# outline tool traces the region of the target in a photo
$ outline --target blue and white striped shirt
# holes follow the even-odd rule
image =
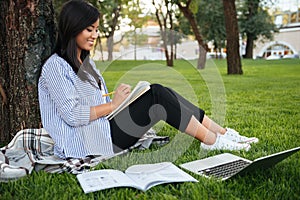
[[[90,107],[102,104],[111,101],[109,97],[103,98],[101,92],[96,81],[93,85],[86,81],[82,81],[76,74],[67,62],[56,54],[53,54],[44,64],[38,86],[38,90],[40,109],[43,126],[55,142],[54,151],[55,155],[64,158],[70,157],[77,158],[81,158],[90,155],[109,155],[113,154],[112,142],[111,138],[109,121],[104,116],[98,119],[90,122]],[[96,69],[103,86],[102,89],[108,92],[103,78]],[[90,61],[93,67],[96,68],[95,63]],[[95,80],[91,75],[91,80]]]

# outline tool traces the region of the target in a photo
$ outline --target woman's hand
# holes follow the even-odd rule
[[[113,110],[119,106],[126,98],[130,93],[131,91],[131,86],[127,84],[123,84],[123,83],[119,85],[115,91],[114,96],[111,103],[112,109]]]
[[[90,121],[98,119],[100,117],[106,116],[119,106],[130,93],[131,91],[131,86],[126,84],[120,84],[116,90],[115,91],[114,96],[112,100],[113,101],[108,103],[97,105],[99,106],[92,106],[90,109]]]

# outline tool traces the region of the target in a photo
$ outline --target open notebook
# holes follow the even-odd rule
[[[200,175],[207,177],[215,177],[219,179],[224,180],[240,175],[243,175],[255,170],[260,169],[265,169],[270,167],[281,161],[300,150],[300,146],[292,149],[287,150],[267,156],[256,159],[253,161],[248,160],[244,158],[234,155],[230,153],[225,153],[213,156],[207,158],[186,163],[180,165],[180,167]]]

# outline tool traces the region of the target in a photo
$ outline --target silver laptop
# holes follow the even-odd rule
[[[234,155],[230,153],[225,153],[198,160],[186,163],[180,165],[180,167],[197,174],[207,177],[214,177],[218,179],[225,180],[233,177],[238,176],[244,175],[252,171],[259,169],[265,169],[275,165],[276,164],[281,161],[300,150],[300,147],[294,148],[277,153],[267,156],[256,159],[253,161]]]

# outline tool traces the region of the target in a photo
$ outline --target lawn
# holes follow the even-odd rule
[[[299,146],[300,126],[300,60],[276,60],[272,61],[258,60],[243,60],[243,75],[227,75],[226,60],[209,60],[205,70],[199,70],[192,66],[196,63],[181,60],[177,60],[173,68],[166,67],[162,61],[115,61],[111,63],[97,63],[106,80],[109,90],[113,90],[118,83],[125,82],[134,85],[139,80],[147,80],[153,83],[160,83],[173,88],[194,103],[204,109],[209,116],[225,126],[232,127],[245,135],[259,137],[260,143],[252,145],[250,151],[231,152],[252,160],[261,156],[265,156],[280,151]],[[8,183],[0,183],[0,199],[129,199],[300,199],[300,153],[298,152],[270,169],[263,171],[258,171],[253,174],[224,182],[217,181],[213,179],[206,179],[191,173],[200,182],[192,183],[168,184],[156,186],[145,192],[130,188],[117,188],[86,194],[82,191],[75,176],[70,174],[48,174],[44,172],[33,173],[27,177]],[[171,138],[171,142],[163,147],[153,146],[148,150],[143,151],[137,150],[127,155],[114,158],[99,165],[96,169],[107,168],[113,168],[123,170],[132,164],[170,161],[177,165],[189,161],[225,152],[221,151],[206,152],[201,150],[199,142],[161,122],[154,127],[159,135],[166,135]]]

